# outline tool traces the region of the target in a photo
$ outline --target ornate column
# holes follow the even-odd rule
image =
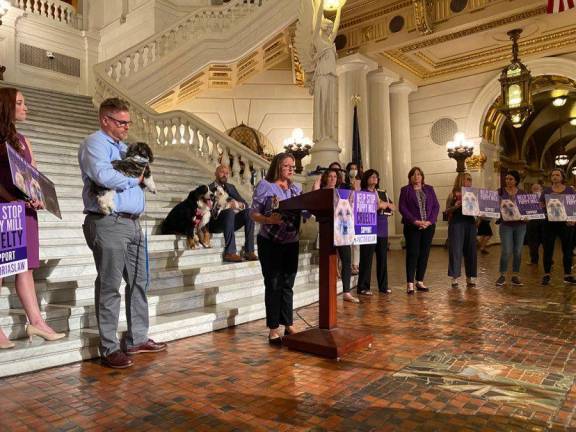
[[[408,100],[409,94],[416,90],[416,86],[410,83],[404,81],[390,86],[390,111],[392,150],[393,170],[395,179],[394,188],[395,203],[399,197],[401,187],[407,184],[407,175],[411,167],[411,142],[410,135],[409,104]],[[402,233],[401,217],[396,217],[396,233]]]
[[[390,197],[394,199],[393,163],[390,112],[390,93],[389,89],[391,84],[399,80],[399,76],[393,72],[386,69],[381,68],[368,74],[368,84],[369,96],[368,100],[369,114],[369,141],[370,145],[369,149],[370,165],[364,167],[376,169],[380,174],[381,179],[380,183],[380,187],[389,193]],[[389,235],[395,235],[395,223],[390,220],[389,227]]]
[[[345,164],[351,160],[352,150],[353,114],[353,97],[357,96],[361,97],[357,106],[363,164],[365,167],[369,166],[370,160],[369,150],[368,113],[368,97],[367,74],[371,71],[377,69],[378,65],[376,62],[361,54],[355,54],[337,60],[337,70],[339,87],[338,114],[338,142],[339,148],[342,152],[340,160]]]

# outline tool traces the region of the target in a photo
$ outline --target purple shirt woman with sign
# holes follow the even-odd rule
[[[374,244],[362,244],[360,247],[360,257],[358,287],[358,294],[365,295],[372,295],[370,288],[371,273],[371,267],[374,253],[376,253],[376,264],[378,287],[380,293],[388,294],[391,292],[388,286],[387,269],[388,227],[388,218],[395,209],[394,205],[384,192],[378,190],[380,178],[379,174],[376,170],[370,169],[363,174],[361,181],[361,191],[378,193],[377,232],[377,242]]]
[[[16,88],[0,88],[0,202],[10,202],[17,201],[20,195],[18,190],[13,184],[7,154],[7,145],[15,149],[26,161],[34,166],[36,165],[28,140],[16,130],[14,122],[26,121],[27,109],[23,95]],[[35,290],[33,275],[33,269],[39,268],[39,252],[38,225],[36,210],[41,207],[37,201],[31,200],[26,203],[26,215],[25,220],[26,226],[28,269],[27,271],[16,275],[16,291],[26,313],[29,323],[26,327],[26,333],[31,338],[36,335],[48,340],[56,340],[66,336],[61,333],[57,333],[47,325],[41,315]],[[0,348],[11,348],[15,345],[12,344],[0,329]],[[3,281],[0,277],[0,287]]]
[[[280,153],[273,158],[265,178],[258,183],[254,191],[250,215],[253,220],[261,225],[260,231],[257,237],[258,253],[264,279],[265,289],[266,322],[269,329],[269,344],[281,345],[281,336],[279,332],[279,326],[284,324],[286,336],[295,333],[293,322],[293,287],[298,267],[299,245],[299,232],[300,212],[281,214],[275,211],[280,201],[300,195],[302,191],[300,186],[293,182],[295,163],[293,156],[287,153]]]
[[[352,254],[350,245],[346,245],[342,246],[337,246],[336,248],[341,264],[341,276],[343,288],[343,300],[354,303],[359,303],[359,300],[351,294],[352,259],[351,254]],[[321,177],[320,187],[323,188],[333,189],[341,187],[339,172],[335,169],[330,168],[323,173]],[[345,191],[344,193],[349,193]]]
[[[576,284],[576,280],[572,274],[573,237],[574,227],[574,222],[553,222],[546,220],[543,227],[543,253],[544,275],[542,281],[542,285],[549,285],[551,278],[550,274],[551,272],[555,241],[558,236],[560,239],[562,248],[564,275],[564,282],[570,284]],[[552,194],[574,194],[576,193],[572,187],[565,185],[565,174],[563,170],[559,169],[553,169],[550,173],[551,187],[545,188],[541,196],[541,202],[548,212],[550,209],[546,208],[545,196]],[[547,205],[552,206],[550,202]]]
[[[418,291],[429,291],[423,281],[425,274],[431,245],[435,230],[435,225],[440,207],[433,187],[424,183],[424,172],[418,167],[413,167],[408,174],[409,184],[401,188],[399,200],[399,210],[402,215],[402,222],[404,226],[404,234],[406,245],[406,258],[407,294],[414,294],[414,281]]]
[[[526,229],[526,221],[506,221],[500,220],[500,226],[499,230],[501,242],[500,275],[496,282],[497,287],[506,284],[506,279],[505,275],[507,271],[510,256],[512,255],[513,259],[511,285],[521,286],[523,285],[519,277],[522,251]],[[517,187],[520,181],[520,174],[514,170],[509,170],[505,177],[505,187],[501,189],[500,194],[501,203],[500,205],[501,211],[506,211],[507,206],[515,207],[516,195],[525,193]]]

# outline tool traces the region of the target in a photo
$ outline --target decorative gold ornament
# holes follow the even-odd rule
[[[466,163],[467,169],[471,171],[475,171],[482,170],[487,160],[487,156],[481,151],[479,155],[473,155],[466,159]]]
[[[375,36],[375,29],[373,25],[370,25],[363,28],[361,33],[362,37],[362,42],[365,43],[374,40]]]
[[[427,35],[432,33],[433,31],[432,11],[433,5],[432,0],[413,0],[414,14],[416,27],[422,34]]]
[[[352,96],[351,100],[354,106],[358,106],[361,101],[361,97],[359,95],[356,95]]]

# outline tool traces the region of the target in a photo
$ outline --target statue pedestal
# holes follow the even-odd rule
[[[318,165],[322,167],[328,167],[331,162],[338,161],[339,163],[339,155],[341,151],[336,140],[330,139],[325,139],[316,143],[315,143],[310,151],[311,160],[308,166],[306,167],[308,171],[314,170]]]

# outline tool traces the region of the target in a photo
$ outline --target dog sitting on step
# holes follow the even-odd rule
[[[111,162],[114,169],[128,177],[139,178],[143,173],[144,179],[141,186],[156,194],[156,187],[151,173],[150,166],[154,159],[151,148],[145,143],[138,142],[128,146],[126,154],[124,158],[120,160],[116,160]],[[92,191],[96,196],[100,212],[107,215],[112,214],[115,210],[114,199],[116,192],[112,190],[99,186],[92,182]]]
[[[206,185],[201,185],[189,193],[188,197],[183,201],[178,204],[171,210],[162,224],[161,230],[162,234],[183,234],[187,236],[187,243],[190,248],[195,248],[197,244],[201,244],[205,249],[211,247],[210,240],[210,236],[208,232],[208,224],[210,220],[213,201],[213,194]]]

